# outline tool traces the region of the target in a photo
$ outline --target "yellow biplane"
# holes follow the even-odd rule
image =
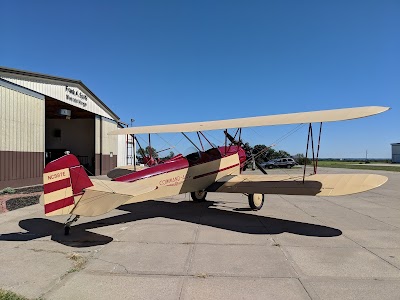
[[[69,154],[51,162],[44,168],[44,192],[41,200],[44,206],[46,216],[63,215],[72,215],[65,225],[65,234],[69,233],[71,224],[81,216],[96,216],[104,214],[122,205],[172,196],[189,192],[194,201],[205,201],[207,192],[242,193],[248,196],[249,206],[256,211],[263,206],[265,194],[328,196],[346,195],[366,191],[380,186],[387,181],[387,177],[373,174],[317,174],[319,143],[313,173],[306,176],[305,167],[303,175],[270,175],[265,173],[258,175],[241,173],[250,159],[241,137],[241,128],[290,124],[309,124],[307,150],[311,139],[313,149],[312,123],[320,123],[319,140],[321,135],[322,123],[354,119],[370,116],[387,111],[387,107],[370,106],[364,107],[253,117],[227,120],[125,128],[108,133],[112,135],[131,135],[161,133],[182,133],[196,147],[196,151],[185,155],[178,155],[162,163],[157,164],[148,159],[150,167],[137,171],[132,170],[109,181],[105,180],[90,179],[82,166],[74,155]],[[202,131],[224,130],[225,138],[225,145],[217,147],[210,143]],[[186,136],[187,132],[196,132],[201,146],[198,146]],[[236,136],[231,136],[226,129],[236,128]],[[211,148],[205,150],[201,137],[210,144]]]

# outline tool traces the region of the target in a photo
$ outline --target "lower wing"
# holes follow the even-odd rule
[[[207,191],[214,192],[239,193],[255,194],[253,193],[268,194],[299,195],[326,196],[337,196],[346,195],[363,192],[383,185],[388,179],[387,177],[373,174],[318,174],[306,176],[303,183],[303,176],[277,175],[242,175],[228,176],[222,178],[207,188]]]

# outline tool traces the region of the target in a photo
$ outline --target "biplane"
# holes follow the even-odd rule
[[[65,225],[65,235],[69,234],[71,224],[81,216],[96,216],[104,214],[122,205],[163,198],[189,192],[193,200],[197,202],[205,201],[208,192],[235,193],[246,194],[251,209],[258,210],[262,208],[265,195],[272,194],[322,196],[337,196],[363,192],[380,186],[387,181],[387,177],[373,174],[318,174],[317,169],[322,123],[355,119],[374,115],[387,111],[389,107],[370,106],[363,107],[296,113],[204,122],[123,128],[109,133],[111,135],[132,135],[162,133],[181,133],[192,143],[196,150],[185,155],[180,154],[162,163],[151,163],[149,167],[138,171],[133,170],[109,180],[90,179],[76,157],[72,154],[66,155],[47,164],[44,170],[44,192],[41,198],[46,216],[71,215]],[[262,170],[264,174],[250,174],[242,172],[251,157],[241,137],[242,128],[261,126],[282,125],[287,124],[309,124],[306,156],[311,143],[313,155],[313,172],[306,175],[306,164],[302,175],[271,175]],[[203,133],[210,130],[223,130],[225,137],[225,145],[217,146],[211,143]],[[312,123],[320,123],[317,152],[315,157]],[[196,133],[199,139],[198,146],[185,133]],[[236,129],[234,137],[228,133],[228,129]],[[203,143],[207,141],[211,146],[206,151]],[[151,154],[146,161],[151,162]]]

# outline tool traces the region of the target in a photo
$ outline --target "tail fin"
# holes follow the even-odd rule
[[[43,200],[44,204],[45,214],[47,216],[61,215],[70,214],[75,206],[75,198],[83,194],[83,189],[94,185],[93,184],[86,173],[84,169],[80,164],[77,158],[74,155],[70,154],[62,157],[47,164],[44,170],[43,178],[44,188]]]

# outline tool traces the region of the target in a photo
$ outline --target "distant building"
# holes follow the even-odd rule
[[[393,143],[391,144],[392,146],[392,163],[400,163],[400,143]]]

